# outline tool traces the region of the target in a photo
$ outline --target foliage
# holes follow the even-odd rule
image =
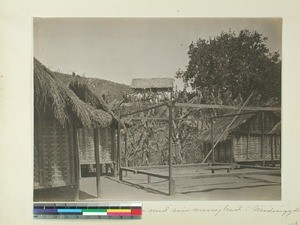
[[[250,31],[246,29],[241,31],[237,35],[233,32],[222,32],[220,35],[208,40],[203,39],[199,39],[196,43],[192,43],[189,47],[188,55],[190,60],[185,72],[181,70],[177,71],[177,78],[182,78],[186,85],[192,87],[195,93],[197,91],[202,93],[203,101],[207,98],[211,98],[224,102],[223,104],[235,104],[230,102],[239,97],[243,100],[247,99],[250,93],[254,92],[255,96],[252,100],[252,104],[263,104],[273,99],[278,99],[274,102],[280,101],[281,91],[281,62],[278,52],[270,52],[266,44],[267,38],[256,31]]]

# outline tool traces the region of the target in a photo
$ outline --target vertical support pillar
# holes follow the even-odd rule
[[[169,139],[168,137],[169,145],[169,180],[169,194],[170,196],[174,194],[175,192],[175,182],[173,178],[173,170],[172,159],[173,155],[172,146],[172,136],[173,128],[172,130],[173,120],[173,106],[172,97],[171,100],[168,106],[169,110]]]
[[[78,143],[77,134],[77,124],[75,121],[73,124],[73,129],[74,145],[74,149],[75,167],[75,197],[74,195],[75,201],[78,201],[79,199],[80,183],[79,166],[80,168],[79,155]]]
[[[277,143],[276,138],[277,140],[276,135],[274,135],[274,146],[275,150],[274,148],[275,152],[275,157],[276,159],[280,157],[278,157],[277,148]]]
[[[212,150],[212,164],[216,163],[215,162],[215,153],[214,138],[214,121],[215,120],[211,119],[211,136]]]
[[[264,112],[261,112],[261,158],[263,161],[263,166],[265,166],[264,155],[264,128],[265,130],[264,125]]]
[[[174,146],[175,150],[174,148],[175,154],[175,164],[177,165],[179,162],[178,157],[179,159],[178,152],[177,144],[175,142]]]
[[[120,168],[121,166],[121,150],[120,148],[121,146],[120,147],[121,139],[120,125],[120,121],[118,121],[117,134],[117,169],[119,173],[119,178],[121,179],[122,177],[120,176],[122,176]]]
[[[249,154],[250,140],[250,124],[248,124],[247,131],[247,143],[246,156],[247,162],[249,159]]]
[[[271,152],[271,162],[273,168],[274,166],[274,162],[273,147],[273,138],[274,140],[273,136],[274,135],[270,136],[270,140]]]
[[[125,144],[125,167],[128,167],[128,149],[127,142],[128,138],[127,135],[127,131],[125,134],[125,140],[124,138]],[[125,176],[127,176],[127,171],[125,171]]]
[[[231,143],[230,150],[230,163],[232,164],[233,163],[234,155],[234,143],[233,139],[234,137],[231,138],[231,142],[230,145]]]
[[[112,166],[111,170],[112,168],[112,174],[115,178],[117,175],[117,168],[116,170],[117,163],[117,159],[116,144],[116,135],[115,128],[116,127],[112,126],[111,134],[112,144],[112,159],[113,161]]]
[[[95,153],[96,171],[96,181],[97,197],[98,199],[101,195],[101,187],[100,176],[101,172],[100,163],[99,157],[100,159],[99,142],[99,133],[98,129],[94,129],[94,145]]]

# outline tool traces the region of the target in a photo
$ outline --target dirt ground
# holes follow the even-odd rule
[[[239,169],[233,171],[229,174],[224,171],[216,171],[215,175],[225,174],[229,176],[221,177],[203,177],[203,175],[211,174],[211,172],[202,170],[196,172],[195,168],[177,168],[174,172],[176,189],[174,196],[168,196],[168,180],[152,177],[150,183],[148,183],[148,176],[141,174],[134,174],[129,172],[123,177],[123,181],[119,181],[118,177],[101,177],[102,195],[101,199],[116,200],[281,200],[281,176],[272,174],[266,175],[256,175],[251,173],[261,171],[256,169]],[[95,178],[81,178],[81,189],[84,193],[88,193],[93,196],[96,196],[96,184]],[[151,172],[167,175],[168,171],[164,169],[152,169]],[[237,174],[232,177],[231,174]]]
[[[134,174],[129,172],[123,176],[123,181],[119,181],[119,177],[101,176],[101,198],[97,199],[96,194],[96,177],[82,177],[80,180],[80,201],[127,201],[183,200],[251,200],[255,201],[260,200],[281,200],[281,176],[277,174],[262,175],[252,174],[261,171],[256,169],[238,169],[228,173],[225,171],[215,171],[216,176],[204,177],[207,175],[211,175],[211,171],[205,170],[198,171],[194,168],[174,168],[174,176],[176,189],[174,195],[168,197],[168,181],[160,178],[151,177],[151,181],[149,184],[147,175],[139,174]],[[73,187],[67,187],[58,189],[44,190],[43,193],[35,193],[35,201],[73,201],[75,190]],[[169,170],[163,169],[152,169],[151,172],[167,175]]]

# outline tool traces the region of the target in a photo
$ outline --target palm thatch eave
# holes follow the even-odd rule
[[[77,121],[83,126],[88,128],[95,127],[106,127],[110,125],[112,121],[112,117],[108,113],[103,110],[99,109],[95,109],[92,105],[86,103],[79,99],[76,94],[57,79],[56,75],[36,59],[34,57],[34,103],[35,113],[40,114],[50,113],[62,124],[70,123],[73,119]]]
[[[106,103],[102,97],[103,96],[100,96],[93,90],[91,86],[87,81],[87,80],[77,75],[72,77],[71,81],[68,83],[68,87],[83,101],[88,103],[91,104],[94,108],[103,110],[110,114],[112,117],[114,122],[116,123],[120,122],[122,127],[126,130],[126,127],[122,121],[120,119],[111,109],[108,103]]]

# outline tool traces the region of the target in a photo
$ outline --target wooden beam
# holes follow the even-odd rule
[[[142,174],[146,175],[160,178],[165,179],[169,179],[169,176],[156,173],[155,173],[144,171],[137,170],[136,173],[138,174]]]
[[[242,115],[255,114],[258,112],[247,112],[245,113],[232,114],[228,114],[219,116],[212,117],[211,119],[220,118],[230,117]]]
[[[257,169],[272,170],[278,170],[278,168],[271,167],[261,166],[255,166],[251,165],[239,164],[240,168],[250,168]]]
[[[184,121],[199,122],[197,121],[204,122],[210,122],[210,119],[204,119],[190,118],[173,118],[174,121]]]
[[[234,110],[238,110],[241,108],[238,106],[234,106],[220,105],[202,104],[181,103],[180,103],[175,103],[175,107],[187,107],[201,109],[223,109]],[[281,108],[277,107],[255,107],[247,106],[249,107],[245,107],[241,110],[246,111],[281,111]]]
[[[98,129],[94,129],[94,147],[95,151],[94,151],[96,166],[96,181],[97,197],[98,199],[101,195],[101,190],[100,173],[100,163],[99,156],[100,158],[99,145],[99,133]]]
[[[143,112],[148,111],[152,109],[158,108],[164,106],[165,106],[169,103],[160,103],[162,104],[158,104],[151,107],[139,110],[129,113],[121,115],[120,118],[123,117],[125,117],[131,115],[137,114]]]
[[[168,121],[168,117],[124,117],[123,116],[122,121],[131,120],[140,120],[138,121],[147,120],[155,120],[164,121]]]
[[[133,168],[120,167],[122,168],[119,169],[123,171],[124,169],[124,171],[133,172],[135,175],[137,172],[137,170]]]
[[[228,177],[237,176],[254,175],[272,175],[276,174],[280,175],[281,173],[281,171],[277,169],[277,170],[254,171],[244,172],[234,172],[230,173],[214,174],[208,174],[198,175],[194,177],[198,179],[201,178],[210,178],[215,177],[213,178],[220,177]]]

